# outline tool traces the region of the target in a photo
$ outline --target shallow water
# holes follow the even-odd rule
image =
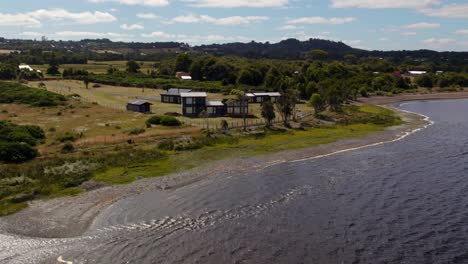
[[[85,237],[41,242],[50,243],[10,258],[6,263],[25,263],[20,261],[61,256],[75,263],[468,263],[468,100],[414,102],[402,104],[401,109],[426,114],[435,124],[398,142],[338,154],[318,159],[284,163],[243,174],[227,174],[215,176],[175,190],[150,192],[122,200],[103,211]]]

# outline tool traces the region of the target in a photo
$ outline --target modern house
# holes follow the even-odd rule
[[[225,104],[221,101],[207,101],[206,106],[206,110],[208,114],[208,116],[213,117],[218,117],[225,116],[226,114],[226,108]]]
[[[181,80],[192,80],[192,78],[189,73],[183,72],[177,72],[175,76],[177,78]]]
[[[249,113],[249,103],[247,102],[243,104],[242,102],[232,102],[229,101],[225,102],[225,110],[226,116],[237,117],[241,117],[245,114],[248,115]]]
[[[172,88],[168,90],[167,91],[160,94],[162,103],[166,103],[181,104],[181,98],[180,94],[183,93],[189,93],[192,91],[189,89],[184,89]]]
[[[128,111],[144,113],[151,113],[151,106],[152,104],[146,101],[140,100],[134,100],[136,101],[132,101],[127,104],[127,109]]]
[[[279,92],[254,92],[250,93],[247,93],[246,95],[249,99],[249,103],[262,103],[266,101],[276,102],[281,95]]]
[[[189,117],[200,117],[200,114],[204,111],[206,111],[209,117],[221,117],[225,116],[240,117],[244,114],[249,114],[249,105],[246,101],[243,106],[241,102],[232,102],[228,100],[220,101],[207,101],[207,93],[203,92],[188,92],[186,93],[180,93],[182,105],[182,115]]]
[[[184,116],[191,117],[198,117],[200,113],[206,109],[207,101],[207,93],[205,92],[183,92],[185,93],[180,93],[182,106],[182,113]]]

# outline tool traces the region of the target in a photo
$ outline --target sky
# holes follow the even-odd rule
[[[274,43],[289,38],[304,40],[311,38],[317,38],[341,41],[353,47],[372,50],[401,50],[430,49],[442,51],[468,51],[468,0],[456,0],[39,0],[0,0],[0,36],[7,38],[39,39],[43,36],[56,40],[78,40],[86,38],[107,38],[115,41],[154,42],[176,41],[195,45],[216,43],[257,41]]]

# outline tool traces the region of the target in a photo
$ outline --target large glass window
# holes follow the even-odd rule
[[[191,107],[187,107],[186,110],[187,115],[188,114],[192,114],[193,112],[193,108]]]
[[[189,105],[193,104],[193,98],[186,98],[186,104],[190,104]]]

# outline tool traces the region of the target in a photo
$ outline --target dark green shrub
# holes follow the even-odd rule
[[[30,145],[25,143],[11,142],[0,142],[0,161],[9,162],[23,162],[35,158],[38,154],[37,150],[36,150]]]
[[[74,149],[74,145],[70,142],[66,142],[63,146],[61,150],[62,153],[69,153],[73,152],[75,148]]]
[[[135,128],[131,129],[128,133],[130,135],[136,135],[141,134],[145,132],[145,129],[141,128]]]
[[[181,124],[181,123],[177,118],[170,116],[163,116],[160,121],[161,125],[166,126],[180,126]]]
[[[72,142],[76,141],[76,140],[78,137],[79,136],[73,133],[68,132],[63,135],[58,137],[57,140],[61,141],[59,142],[64,142],[68,141]]]
[[[163,117],[159,116],[153,116],[148,119],[147,119],[146,123],[149,128],[152,125],[157,125],[161,124],[161,118]]]

